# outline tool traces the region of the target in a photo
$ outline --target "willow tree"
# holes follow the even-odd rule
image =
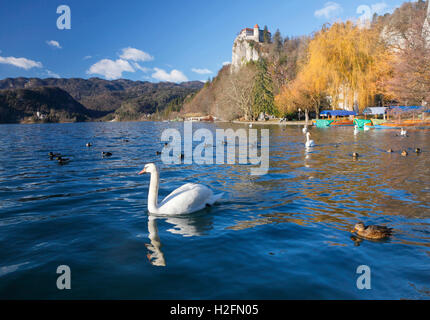
[[[327,93],[331,97],[333,108],[343,102],[345,106],[350,108],[357,103],[361,111],[373,102],[374,96],[384,90],[381,80],[389,74],[391,55],[379,37],[378,31],[371,29],[361,28],[349,21],[344,23],[336,23],[329,27],[325,25],[315,36],[313,40],[309,43],[307,60],[301,70],[303,77],[312,81],[315,90],[320,90]]]
[[[326,96],[325,90],[326,86],[325,78],[312,73],[312,69],[307,69],[300,73],[295,80],[291,81],[288,85],[284,87],[281,91],[275,98],[275,105],[281,113],[294,112],[302,109],[304,110],[306,123],[309,121],[309,111],[314,110],[318,118],[321,105]]]

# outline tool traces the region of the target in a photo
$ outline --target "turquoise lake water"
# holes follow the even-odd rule
[[[251,176],[247,165],[163,165],[156,153],[164,147],[159,138],[165,128],[184,128],[182,123],[98,123],[11,125],[0,125],[0,298],[97,299],[430,299],[430,129],[409,129],[409,137],[396,136],[398,130],[372,130],[354,135],[352,127],[310,129],[317,146],[307,153],[304,147],[304,137],[300,126],[253,126],[270,130],[270,169],[267,175]],[[202,183],[225,195],[219,204],[196,214],[172,218],[148,216],[147,207],[149,176],[136,175],[148,161],[157,163],[161,170],[160,199],[186,182]],[[357,221],[390,226],[395,230],[392,238],[384,241],[357,241],[349,232]],[[371,290],[358,290],[356,268],[365,264],[371,268]],[[57,290],[58,265],[68,265],[71,270],[71,290]],[[61,165],[47,156],[50,151],[59,152],[71,159],[70,163]],[[244,128],[248,126],[227,124],[194,124],[194,128]],[[362,156],[356,162],[350,157],[356,151]],[[112,157],[102,158],[101,151],[111,151]],[[400,156],[401,149],[409,150],[409,157]],[[413,152],[417,146],[424,151],[418,155]],[[94,144],[90,149],[84,145],[89,141]],[[388,148],[395,149],[393,154],[385,153]]]

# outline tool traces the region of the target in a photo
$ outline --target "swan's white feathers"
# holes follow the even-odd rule
[[[173,215],[197,212],[203,209],[208,205],[212,205],[221,197],[214,197],[212,190],[207,187],[203,185],[197,184],[193,184],[189,183],[177,189],[167,196],[160,204],[158,209],[158,213],[163,214],[169,215]]]

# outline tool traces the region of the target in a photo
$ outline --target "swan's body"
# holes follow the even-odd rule
[[[407,131],[402,128],[400,134],[402,136],[406,136],[407,135]]]
[[[253,126],[252,122],[250,125],[249,123],[249,128],[252,128]]]
[[[308,131],[306,134],[306,138],[307,140],[305,144],[306,148],[313,147],[315,144],[313,140],[310,140],[310,134]]]
[[[302,131],[305,135],[308,131],[308,129],[306,125],[302,130]]]
[[[140,174],[146,173],[150,173],[151,175],[148,198],[148,211],[153,214],[172,215],[190,214],[201,210],[209,206],[211,206],[221,198],[223,194],[214,195],[212,190],[205,186],[200,184],[186,184],[171,193],[159,204],[158,203],[159,173],[157,167],[153,164],[147,164]]]

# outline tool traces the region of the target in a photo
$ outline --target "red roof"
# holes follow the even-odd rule
[[[254,28],[258,28],[259,30],[259,25],[257,23],[254,27]]]

